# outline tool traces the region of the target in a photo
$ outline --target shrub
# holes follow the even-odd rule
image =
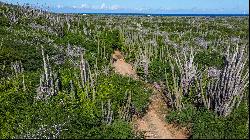
[[[199,67],[203,67],[204,65],[210,67],[215,67],[220,69],[221,68],[224,66],[224,60],[223,56],[218,53],[219,52],[211,51],[199,51],[201,52],[197,52],[194,58],[194,62],[198,64]]]
[[[141,113],[145,112],[144,111],[147,107],[151,91],[150,90],[145,88],[145,86],[142,82],[133,80],[129,77],[123,77],[119,75],[115,74],[113,74],[109,76],[103,76],[99,77],[97,89],[98,94],[102,94],[100,95],[96,95],[103,100],[111,99],[113,105],[118,111],[118,107],[122,105],[123,102],[124,104],[124,98],[126,101],[126,96],[125,98],[126,93],[131,93],[132,99],[132,101],[131,101],[135,108],[137,112]]]
[[[248,111],[245,102],[242,102],[239,108],[233,111],[233,113],[227,117],[220,117],[218,116],[214,113],[204,108],[201,108],[197,109],[194,107],[190,105],[186,105],[186,107],[181,111],[171,111],[166,117],[166,121],[169,122],[174,122],[181,125],[182,126],[188,126],[191,131],[191,138],[196,139],[240,139],[246,139],[248,136],[248,128],[246,124],[248,120]]]
[[[153,82],[165,81],[165,73],[169,73],[171,71],[171,67],[170,67],[169,63],[165,63],[157,59],[157,60],[152,61],[149,66],[149,74],[148,78],[150,82],[151,82],[155,81]]]
[[[113,125],[107,125],[103,128],[102,133],[102,138],[107,139],[130,139],[134,138],[134,134],[133,133],[131,124],[129,124],[126,122],[122,120],[114,120],[116,121],[111,124]]]

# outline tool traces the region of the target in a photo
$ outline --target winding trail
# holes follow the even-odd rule
[[[148,108],[147,113],[142,118],[134,117],[132,123],[133,121],[133,126],[135,131],[138,132],[143,132],[144,134],[144,138],[147,139],[186,139],[188,138],[187,131],[184,129],[186,128],[178,129],[174,126],[171,124],[166,123],[165,119],[166,111],[166,107],[167,107],[163,99],[163,95],[161,91],[154,86],[150,85],[147,86],[152,89],[153,93],[151,97],[150,98],[150,104]],[[125,75],[130,76],[136,79],[138,78],[135,71],[130,64],[126,63],[121,53],[117,49],[112,55],[113,60],[112,65],[114,69],[115,72],[125,76]]]

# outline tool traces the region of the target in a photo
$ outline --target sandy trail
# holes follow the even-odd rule
[[[155,89],[152,90],[154,90],[153,94],[150,99],[150,103],[151,102],[147,111],[146,115],[140,119],[135,120],[134,122],[134,126],[135,130],[144,132],[145,139],[187,139],[187,135],[186,134],[185,129],[178,129],[172,125],[165,122],[165,115],[164,113],[166,109],[166,105],[162,98],[161,93]]]
[[[134,128],[136,132],[144,132],[144,138],[147,139],[187,139],[186,131],[183,129],[176,129],[173,125],[166,123],[165,118],[164,110],[166,110],[166,105],[163,99],[162,94],[161,92],[157,90],[154,86],[148,86],[153,89],[153,94],[150,98],[150,104],[146,114],[141,118],[137,118],[139,117],[133,118],[133,120]],[[115,72],[125,76],[125,75],[130,76],[137,79],[137,76],[135,71],[130,64],[126,63],[123,56],[122,56],[121,52],[117,51],[115,51],[112,55],[113,60],[113,64],[112,65],[114,69]]]
[[[136,72],[135,71],[130,64],[126,63],[123,56],[120,51],[114,51],[114,53],[112,55],[113,63],[112,65],[116,73],[118,73],[124,76],[126,75],[130,76],[134,78],[137,78]]]

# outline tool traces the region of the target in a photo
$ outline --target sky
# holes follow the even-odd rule
[[[163,14],[245,14],[249,14],[249,0],[0,0],[0,1],[10,3],[23,5],[29,3],[31,6],[44,8],[50,11],[60,13],[140,13]]]

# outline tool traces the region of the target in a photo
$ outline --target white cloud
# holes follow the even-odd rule
[[[75,5],[70,7],[70,8],[77,9],[86,10],[84,9],[93,10],[117,10],[122,9],[124,8],[118,5],[107,5],[104,3],[103,3],[100,5],[92,5],[84,3],[85,4],[82,4],[78,6]],[[61,5],[57,5],[57,8],[63,8],[63,6]]]
[[[102,3],[101,7],[100,5],[100,9],[108,9],[108,8],[105,3]]]
[[[55,6],[60,9],[60,8],[64,8],[62,7],[64,6],[60,5]]]
[[[135,10],[142,11],[144,9],[142,8],[135,8]]]
[[[89,8],[91,7],[87,4],[83,4],[79,7],[84,8]]]
[[[121,9],[123,8],[118,5],[113,5],[109,8],[112,10],[116,10]]]
[[[95,5],[89,6],[89,8],[97,10],[116,10],[123,9],[121,6],[117,5],[107,5],[104,3],[102,3],[102,4],[98,6],[99,5]]]
[[[174,10],[171,8],[165,8],[161,7],[160,9],[159,7],[159,10],[166,11]]]
[[[82,4],[79,6],[74,6],[76,5],[72,6],[72,8],[77,9],[86,9],[91,8],[91,6],[87,4]]]
[[[152,9],[150,8],[142,7],[140,8],[135,8],[136,11],[141,11],[139,12],[144,11],[148,11]]]

